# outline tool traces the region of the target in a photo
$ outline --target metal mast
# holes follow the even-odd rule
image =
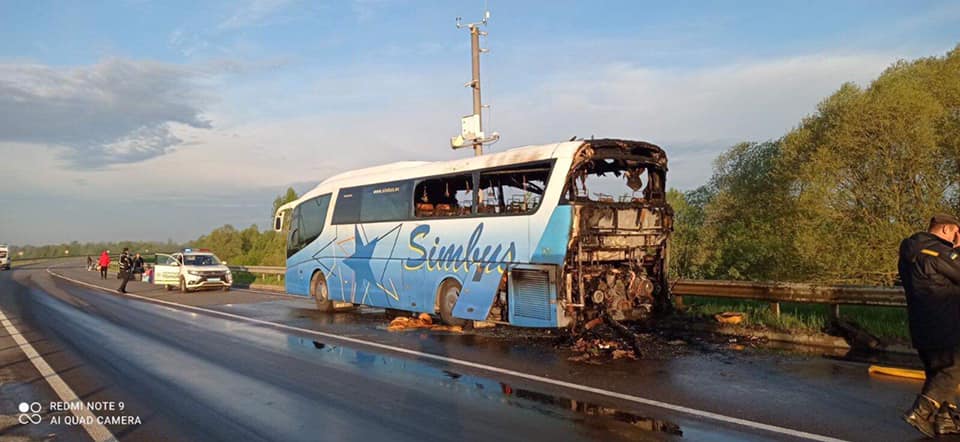
[[[466,116],[461,119],[461,135],[451,139],[451,145],[454,149],[465,147],[468,143],[472,145],[476,156],[483,155],[483,144],[494,142],[499,139],[499,134],[495,132],[490,137],[484,138],[482,119],[482,108],[480,74],[480,54],[489,51],[480,47],[479,38],[488,34],[480,30],[480,26],[485,26],[490,17],[489,11],[485,11],[484,17],[481,21],[464,25],[460,16],[456,18],[457,29],[468,28],[471,36],[472,80],[464,85],[473,89],[473,115]]]

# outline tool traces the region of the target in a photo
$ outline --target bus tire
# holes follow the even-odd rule
[[[334,310],[333,302],[329,300],[329,291],[324,277],[320,271],[315,271],[311,279],[310,292],[316,303],[317,310],[323,312],[330,312]]]
[[[439,313],[442,321],[445,325],[466,327],[470,321],[464,319],[453,317],[453,309],[457,302],[462,287],[460,283],[453,279],[447,279],[441,286],[438,295],[438,299]]]
[[[167,284],[165,285],[164,286],[166,291],[172,291],[174,286]]]

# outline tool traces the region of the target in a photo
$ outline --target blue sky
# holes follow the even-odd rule
[[[0,155],[8,172],[6,192],[0,193],[0,241],[16,244],[119,239],[189,240],[221,224],[267,226],[272,198],[290,184],[302,190],[334,173],[396,160],[458,158],[470,153],[448,149],[447,139],[458,131],[459,117],[470,111],[468,35],[454,26],[454,17],[480,18],[483,1],[438,2],[389,0],[317,1],[265,0],[188,2],[127,0],[110,2],[0,1]],[[814,110],[817,102],[848,80],[865,85],[896,59],[943,54],[960,43],[960,2],[639,2],[586,1],[492,2],[482,68],[488,128],[504,135],[491,151],[594,135],[648,140],[666,148],[671,159],[670,184],[686,190],[706,182],[713,157],[736,141],[777,138]]]

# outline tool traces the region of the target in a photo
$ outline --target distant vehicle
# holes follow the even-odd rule
[[[667,249],[673,214],[665,195],[666,155],[659,147],[647,142],[603,139],[525,147],[482,156],[443,162],[402,162],[344,173],[325,180],[302,197],[277,209],[274,229],[287,232],[286,292],[314,298],[319,310],[331,310],[335,301],[416,312],[437,313],[447,324],[487,321],[529,327],[566,327],[607,313],[615,319],[643,318],[656,307],[670,308],[666,271]]]
[[[11,267],[11,259],[8,245],[0,245],[0,270],[9,270]]]
[[[205,249],[183,249],[182,251],[172,254],[156,254],[156,263],[154,269],[154,284],[165,286],[168,291],[177,288],[184,293],[190,291],[204,289],[219,289],[229,291],[232,283],[232,274],[225,262],[221,262],[216,255]]]

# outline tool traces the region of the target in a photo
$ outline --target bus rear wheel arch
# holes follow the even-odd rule
[[[321,271],[317,270],[313,274],[311,278],[310,289],[310,293],[316,302],[317,310],[323,312],[330,312],[334,310],[333,302],[329,298],[329,290],[324,276]]]
[[[470,322],[469,320],[453,317],[453,310],[459,298],[462,286],[456,279],[448,278],[442,282],[437,294],[437,305],[442,322],[447,325],[466,327]]]

